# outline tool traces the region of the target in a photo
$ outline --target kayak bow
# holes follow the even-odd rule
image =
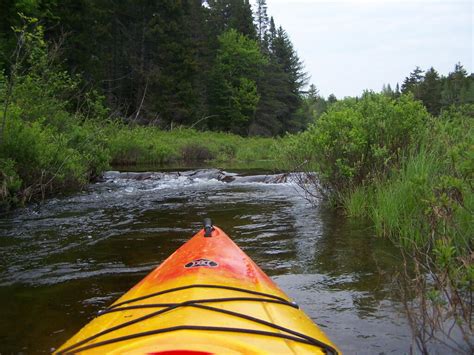
[[[57,350],[55,354],[76,353],[139,353],[168,355],[173,354],[203,355],[208,354],[339,354],[337,348],[326,336],[222,230],[207,221],[204,228],[176,251],[158,267],[108,308],[102,311],[89,323]]]

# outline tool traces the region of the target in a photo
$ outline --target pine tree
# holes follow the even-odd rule
[[[461,103],[472,104],[474,103],[474,74],[471,73],[465,80],[465,84],[460,94],[461,98]]]
[[[441,105],[441,92],[442,90],[441,79],[437,71],[432,67],[425,73],[423,80],[420,85],[419,90],[419,97],[429,112],[433,115],[437,115],[440,113]]]
[[[232,10],[230,24],[230,28],[234,28],[239,32],[245,35],[251,39],[257,39],[257,34],[253,19],[253,15],[251,6],[249,0],[233,0],[231,6]]]
[[[261,43],[264,43],[268,34],[269,20],[267,12],[267,7],[266,0],[257,0],[256,7],[257,5],[255,16],[256,25],[258,38]]]
[[[419,99],[419,86],[423,79],[423,71],[417,66],[404,81],[402,84],[401,88],[401,92],[404,93],[410,92],[413,93],[414,97],[418,99]]]
[[[307,93],[303,96],[302,101],[302,105],[298,109],[295,115],[296,117],[295,122],[299,125],[296,127],[297,131],[301,131],[307,128],[308,125],[318,119],[327,109],[327,103],[325,99],[319,95],[319,91],[314,84],[311,84]]]
[[[464,68],[461,63],[457,63],[453,72],[449,73],[447,77],[444,82],[442,93],[442,97],[441,101],[444,106],[457,105],[463,103],[462,96],[462,91],[467,92],[469,87],[469,80],[467,72]]]
[[[328,97],[327,102],[328,100],[328,104],[333,104],[337,102],[338,101],[335,95],[334,94],[330,94]]]
[[[384,85],[386,84],[383,84],[382,89],[382,94],[383,94],[388,97],[393,98],[395,97],[395,94],[393,90],[392,89],[390,84]]]
[[[394,92],[394,96],[395,98],[399,98],[401,95],[399,83],[397,81],[396,87]]]
[[[209,0],[208,4],[210,12],[210,18],[209,18],[215,37],[230,29],[234,29],[252,39],[256,39],[257,37],[256,30],[253,21],[253,16],[251,6],[249,0]]]
[[[277,116],[282,125],[282,131],[292,131],[295,125],[292,121],[293,115],[301,104],[302,87],[307,83],[307,76],[303,69],[303,64],[299,58],[285,30],[280,26],[276,32],[276,35],[272,42],[271,47],[272,51],[271,54],[274,59],[277,66],[286,76],[283,85],[280,86],[283,95],[282,99],[286,107],[286,111]]]
[[[306,99],[311,102],[313,103],[316,102],[317,99],[320,98],[319,93],[319,91],[314,84],[311,84],[308,91],[306,95]]]
[[[268,43],[269,49],[274,50],[271,47],[277,35],[276,25],[275,24],[273,16],[272,18],[271,16],[270,21],[268,35]]]
[[[289,76],[292,93],[297,96],[301,95],[301,90],[308,80],[307,75],[304,71],[304,66],[302,62],[299,58],[285,30],[280,26],[272,43],[272,53],[283,70]]]

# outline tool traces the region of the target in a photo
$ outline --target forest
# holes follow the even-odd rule
[[[327,100],[318,96],[315,87],[305,90],[309,79],[286,31],[268,15],[266,1],[258,1],[254,13],[248,0],[220,0],[208,1],[194,0],[149,2],[145,1],[54,1],[9,1],[3,1],[0,16],[0,67],[8,75],[12,65],[12,57],[18,42],[18,29],[25,25],[25,16],[37,19],[49,46],[56,48],[55,62],[78,81],[76,91],[68,100],[80,106],[86,94],[95,89],[104,97],[104,104],[114,119],[168,129],[178,126],[185,126],[203,130],[225,131],[243,135],[273,136],[302,131],[311,120],[311,110],[321,113],[329,103],[337,99],[332,94]],[[418,66],[394,91],[389,85],[383,88],[383,92],[396,96],[402,93],[411,92],[426,105],[430,113],[437,115],[443,107],[468,101],[473,94],[472,77],[458,64],[453,72],[446,77],[440,76],[433,67],[424,73]]]
[[[271,136],[299,130],[306,124],[296,113],[301,104],[303,87],[307,80],[302,64],[285,30],[268,17],[265,1],[260,1],[254,15],[249,1],[237,0],[217,0],[204,2],[200,0],[168,0],[156,2],[142,1],[5,1],[0,16],[0,47],[4,54],[0,60],[0,67],[8,72],[10,55],[18,42],[13,28],[20,28],[25,22],[20,14],[38,19],[46,40],[50,45],[60,48],[60,64],[72,75],[80,77],[80,91],[76,101],[81,101],[80,95],[90,90],[98,90],[104,97],[104,103],[110,110],[110,115],[115,118],[168,129],[178,126],[191,126],[196,128],[230,132],[242,135],[258,135]]]

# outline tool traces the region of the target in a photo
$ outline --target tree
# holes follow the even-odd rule
[[[381,93],[386,96],[392,98],[394,98],[395,94],[393,90],[392,89],[390,84],[386,84],[388,85],[383,84],[382,88],[382,92]]]
[[[328,97],[327,102],[328,100],[328,104],[333,104],[337,102],[338,101],[335,95],[334,94],[330,94]]]
[[[257,81],[266,62],[266,58],[261,53],[257,42],[239,33],[234,29],[230,29],[219,36],[220,45],[214,67],[210,90],[210,113],[212,117],[209,122],[211,129],[227,131],[240,134],[247,134],[250,123],[254,116],[260,97],[257,91]]]
[[[439,115],[441,108],[441,93],[442,89],[440,76],[436,70],[432,67],[424,74],[424,80],[420,83],[419,90],[419,97],[429,112],[433,115]]]
[[[253,21],[253,16],[251,6],[249,0],[209,0],[208,3],[210,14],[209,20],[215,36],[217,36],[230,29],[234,29],[252,39],[256,39],[257,37],[256,30]]]
[[[320,97],[319,95],[319,91],[314,84],[311,84],[308,91],[306,95],[306,97],[310,102],[314,102]]]
[[[299,131],[305,130],[309,125],[311,123],[318,119],[327,109],[327,103],[325,99],[319,95],[319,91],[314,84],[311,84],[307,93],[303,96],[302,101],[302,105],[298,109],[295,115],[298,118],[294,121],[299,124]]]
[[[464,100],[469,101],[469,97],[466,98],[466,93],[469,93],[472,80],[472,74],[469,78],[467,72],[464,68],[460,62],[455,65],[454,71],[448,74],[447,78],[444,81],[443,87],[441,95],[442,97],[441,101],[444,106],[457,105],[464,103]]]
[[[276,32],[271,44],[271,55],[276,66],[284,73],[285,77],[280,88],[284,96],[282,99],[287,109],[282,114],[278,116],[283,128],[283,132],[292,130],[292,124],[291,122],[292,116],[296,111],[301,103],[302,88],[308,80],[307,75],[304,71],[304,67],[302,62],[299,58],[285,30],[280,26]]]
[[[269,20],[267,12],[267,7],[266,0],[257,0],[256,6],[257,6],[255,17],[257,31],[257,35],[260,42],[261,43],[263,43],[268,40],[266,39],[269,25]]]
[[[408,77],[406,77],[401,87],[401,92],[404,94],[408,92],[409,92],[413,93],[414,97],[418,99],[419,99],[419,86],[423,79],[423,71],[417,66],[410,74]]]
[[[8,69],[11,65],[10,55],[14,52],[17,44],[17,38],[15,35],[13,28],[17,28],[24,25],[24,21],[21,16],[25,16],[38,19],[44,22],[54,16],[51,10],[54,6],[55,0],[44,0],[40,1],[36,0],[2,0],[0,3],[0,70],[4,69],[4,70]]]
[[[395,98],[399,98],[401,95],[399,83],[397,81],[396,87],[394,92],[394,96]]]
[[[461,97],[460,99],[461,103],[471,104],[474,103],[474,74],[471,73],[466,79],[466,82],[463,88],[460,93]]]

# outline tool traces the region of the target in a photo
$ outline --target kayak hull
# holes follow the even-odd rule
[[[200,231],[141,281],[59,348],[56,353],[165,354],[299,354],[338,353],[337,348],[326,336],[252,260],[218,227],[214,227],[210,237],[205,237],[205,230]]]

